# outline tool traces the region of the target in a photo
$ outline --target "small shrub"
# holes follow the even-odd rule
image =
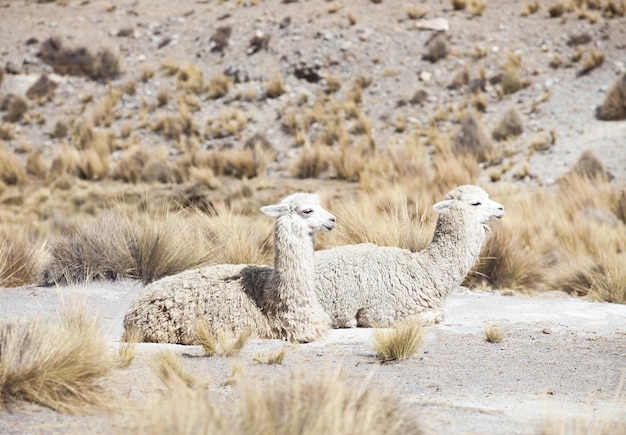
[[[193,375],[193,374],[186,370],[183,366],[181,357],[168,350],[163,350],[154,355],[150,363],[151,368],[166,387],[171,388],[176,388],[177,385],[181,383],[188,387],[192,387],[198,383]]]
[[[467,6],[467,0],[451,0],[452,5],[454,10],[462,10],[466,8]]]
[[[218,355],[220,356],[231,357],[239,355],[239,354],[251,336],[251,330],[245,330],[235,333],[228,331],[213,331],[210,325],[206,319],[202,318],[196,326],[196,332],[197,344],[201,345],[206,356],[210,357]]]
[[[382,362],[399,361],[409,358],[418,350],[423,338],[423,328],[416,318],[401,321],[390,329],[378,329],[374,331],[374,348],[376,355]]]
[[[497,326],[491,325],[484,329],[484,332],[485,340],[490,343],[497,343],[501,342],[504,336],[502,329]]]
[[[520,135],[523,131],[522,121],[519,114],[515,108],[510,108],[503,116],[497,126],[493,131],[492,135],[494,139],[499,141],[504,140],[511,137]]]
[[[302,150],[300,156],[290,163],[290,170],[291,174],[301,179],[308,178],[317,178],[330,167],[330,161],[331,157],[328,148],[324,145],[317,143],[310,146],[305,146]]]
[[[55,90],[58,85],[53,81],[48,78],[47,74],[42,74],[39,78],[34,84],[30,86],[26,93],[26,95],[29,99],[34,100],[42,101],[44,102],[52,99],[54,95]]]
[[[107,375],[112,367],[112,361],[109,357],[106,344],[99,335],[99,321],[97,317],[87,316],[84,311],[65,311],[63,323],[47,323],[37,320],[2,322],[0,326],[0,401],[0,407],[22,400],[42,405],[57,411],[78,414],[94,408],[107,408],[110,399],[97,384],[97,381]]]
[[[14,96],[9,99],[7,107],[7,112],[3,118],[4,121],[12,123],[16,123],[22,120],[28,109],[28,104],[24,98]]]
[[[577,72],[577,76],[581,76],[589,73],[593,70],[599,67],[603,64],[604,60],[604,53],[596,49],[592,49],[581,61],[582,65],[582,69]]]
[[[217,74],[211,78],[208,84],[208,97],[212,99],[220,98],[226,95],[229,91],[232,83],[231,78],[221,72],[220,74]]]
[[[26,182],[26,173],[21,162],[15,155],[13,152],[7,150],[4,145],[0,144],[0,180],[9,185],[20,185]]]
[[[282,364],[282,362],[285,358],[287,356],[288,352],[286,348],[284,348],[269,354],[266,358],[264,354],[258,353],[253,356],[253,361],[259,364],[273,365],[278,364]]]
[[[439,32],[427,42],[427,53],[425,56],[426,59],[434,63],[435,62],[446,57],[448,53],[448,46],[447,37],[445,32]]]
[[[607,93],[603,102],[596,110],[596,117],[601,120],[626,120],[626,73],[616,80]]]
[[[5,287],[16,287],[36,283],[38,278],[39,265],[43,255],[43,244],[32,235],[27,234],[22,231],[17,230],[9,233],[5,231],[0,233],[0,288]]]
[[[604,165],[591,151],[588,150],[583,152],[577,161],[571,169],[569,173],[593,181],[610,181],[613,177],[608,171]]]
[[[562,1],[558,0],[557,2],[553,4],[548,7],[548,11],[551,18],[556,18],[561,16],[565,13],[566,9],[565,5]]]
[[[461,119],[461,128],[455,141],[455,149],[460,152],[473,154],[479,162],[488,161],[494,152],[494,147],[491,138],[485,131],[483,124],[477,116],[471,112],[467,112]]]
[[[273,74],[267,82],[266,91],[268,98],[277,98],[285,92],[282,75],[278,73]]]
[[[194,93],[199,93],[203,91],[204,86],[203,77],[203,73],[201,69],[195,65],[191,63],[186,63],[179,68],[177,74],[177,87],[186,90],[190,91]]]

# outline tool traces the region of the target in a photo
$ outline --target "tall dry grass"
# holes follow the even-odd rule
[[[44,254],[44,243],[39,237],[34,234],[29,233],[23,228],[17,228],[11,231],[7,230],[0,231],[0,288],[5,287],[16,287],[24,285],[36,283],[40,265],[42,259]]]
[[[340,370],[332,373],[305,378],[300,375],[291,375],[285,382],[268,384],[258,383],[241,391],[242,399],[234,406],[223,403],[209,391],[197,388],[190,388],[181,382],[169,389],[163,396],[140,411],[136,419],[135,433],[156,435],[173,433],[190,434],[228,433],[237,435],[254,434],[326,434],[330,435],[351,434],[386,434],[421,433],[419,425],[407,406],[395,397],[383,394],[366,384],[354,385],[345,382]]]
[[[99,330],[99,317],[87,314],[83,303],[70,302],[63,305],[62,322],[48,322],[38,319],[3,322],[0,327],[0,406],[5,407],[20,401],[26,401],[42,405],[61,412],[81,413],[98,408],[107,408],[110,399],[98,384],[98,380],[108,374],[112,367],[113,363]]]
[[[44,281],[59,284],[81,283],[99,279],[112,280],[127,278],[140,280],[145,283],[207,263],[210,257],[210,248],[200,233],[198,224],[191,218],[181,213],[166,212],[158,213],[142,213],[129,215],[119,211],[109,210],[94,218],[80,221],[66,233],[58,236],[50,242],[50,258],[44,268]]]

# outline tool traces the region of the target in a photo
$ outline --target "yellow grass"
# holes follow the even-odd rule
[[[193,375],[183,367],[182,357],[168,350],[162,350],[155,354],[152,358],[149,363],[153,371],[166,387],[174,389],[181,383],[183,383],[188,387],[192,387],[197,384],[197,381]]]
[[[399,361],[410,358],[418,349],[423,339],[423,327],[416,318],[410,318],[399,322],[391,328],[383,329],[376,329],[374,332],[374,350],[377,356],[382,362]]]
[[[251,331],[247,330],[236,333],[228,331],[214,331],[211,327],[207,320],[203,318],[198,323],[196,327],[196,332],[197,344],[201,345],[205,355],[209,357],[214,356],[220,356],[231,357],[239,355],[239,354],[251,336]]]
[[[497,343],[501,342],[504,337],[504,331],[499,327],[494,325],[490,325],[484,329],[484,336],[486,341],[492,343]]]
[[[62,322],[48,322],[38,319],[4,322],[0,326],[0,406],[6,406],[22,400],[42,405],[61,412],[76,413],[83,413],[94,409],[107,407],[110,400],[109,396],[98,386],[98,380],[108,374],[113,364],[105,343],[100,337],[98,317],[86,313],[83,305],[74,302],[64,306]]]

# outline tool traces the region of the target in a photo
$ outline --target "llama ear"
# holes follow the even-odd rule
[[[278,217],[288,213],[290,210],[288,206],[284,204],[274,204],[276,205],[271,205],[265,206],[260,209],[263,213],[269,216],[276,217]]]
[[[435,211],[440,212],[444,212],[450,209],[452,205],[455,201],[453,200],[443,200],[433,205],[432,209]]]

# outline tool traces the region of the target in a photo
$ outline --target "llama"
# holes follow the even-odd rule
[[[214,331],[225,330],[236,332],[248,330],[259,338],[274,338],[297,342],[309,342],[322,338],[330,328],[330,319],[323,310],[314,292],[314,246],[316,233],[332,231],[336,224],[336,217],[321,207],[318,194],[294,193],[276,204],[262,207],[261,212],[276,218],[274,226],[274,245],[275,251],[274,268],[257,265],[221,264],[187,271],[164,278],[149,285],[129,309],[124,320],[125,331],[136,330],[141,335],[142,341],[189,344],[196,342],[195,332],[198,322],[204,317]]]
[[[400,248],[379,246],[369,243],[341,246],[316,252],[315,259],[316,290],[320,303],[331,318],[334,328],[361,327],[387,327],[406,317],[416,316],[423,325],[431,325],[443,320],[443,302],[450,291],[459,286],[477,260],[489,229],[485,223],[493,219],[500,219],[504,214],[503,206],[489,199],[488,194],[478,186],[464,185],[454,189],[447,194],[444,200],[435,204],[432,209],[440,213],[432,241],[426,249],[415,253]]]

